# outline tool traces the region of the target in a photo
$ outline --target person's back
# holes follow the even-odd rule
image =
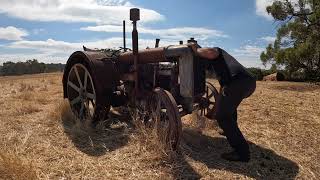
[[[245,67],[241,65],[238,61],[224,50],[220,48],[215,48],[219,54],[219,56],[214,60],[207,59],[208,61],[209,66],[212,66],[218,78],[220,83],[222,86],[226,85],[233,79],[238,77],[239,76],[245,76],[254,78],[246,69]]]

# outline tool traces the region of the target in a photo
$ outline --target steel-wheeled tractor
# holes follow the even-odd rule
[[[106,120],[111,107],[130,107],[136,110],[145,124],[152,125],[157,128],[159,138],[169,147],[176,149],[179,143],[182,130],[181,119],[182,116],[195,112],[202,116],[204,116],[215,109],[215,99],[218,93],[215,87],[210,83],[206,81],[206,63],[195,56],[191,48],[188,44],[197,43],[192,37],[185,45],[180,40],[180,44],[163,47],[158,47],[159,41],[158,39],[154,48],[149,48],[141,50],[138,49],[138,42],[137,21],[140,19],[139,10],[135,8],[130,10],[130,19],[133,23],[132,40],[132,50],[125,47],[125,22],[124,25],[124,47],[117,50],[113,49],[89,49],[85,47],[83,51],[74,52],[69,58],[65,67],[63,79],[64,98],[67,98],[73,112],[77,118],[84,122],[95,124],[101,120]]]

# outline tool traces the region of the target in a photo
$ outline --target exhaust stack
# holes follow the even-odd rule
[[[125,53],[127,51],[126,44],[126,27],[125,20],[123,20],[123,46]]]
[[[140,19],[140,10],[137,8],[133,8],[131,9],[130,10],[130,20],[131,20],[133,24],[132,39],[132,44],[134,60],[134,71],[135,87],[135,91],[137,95],[139,85],[138,76],[138,62],[139,58],[138,47],[138,38],[137,23]]]

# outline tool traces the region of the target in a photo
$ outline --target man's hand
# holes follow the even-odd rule
[[[194,43],[188,43],[187,45],[192,49],[196,56],[197,55],[198,55],[197,49],[199,48],[198,44]]]

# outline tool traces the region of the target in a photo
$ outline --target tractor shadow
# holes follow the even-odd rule
[[[62,119],[62,124],[65,132],[68,137],[73,143],[78,150],[90,156],[96,156],[94,157],[102,156],[109,152],[113,151],[126,145],[127,145],[131,128],[129,123],[125,123],[118,119],[116,115],[115,116],[111,114],[109,118],[104,122],[100,123],[96,128],[85,127],[80,123],[73,120],[67,119]]]
[[[232,151],[226,139],[221,137],[210,137],[199,133],[199,132],[189,129],[185,129],[183,132],[183,137],[181,150],[184,155],[179,157],[180,163],[177,167],[183,167],[183,169],[177,169],[173,172],[175,177],[179,179],[200,179],[201,177],[186,161],[186,156],[198,162],[205,164],[210,169],[226,170],[237,174],[241,174],[256,179],[295,179],[299,171],[298,165],[294,162],[277,154],[273,151],[259,146],[251,142],[249,142],[251,153],[251,159],[249,163],[231,162],[224,160],[220,158],[220,153]]]

